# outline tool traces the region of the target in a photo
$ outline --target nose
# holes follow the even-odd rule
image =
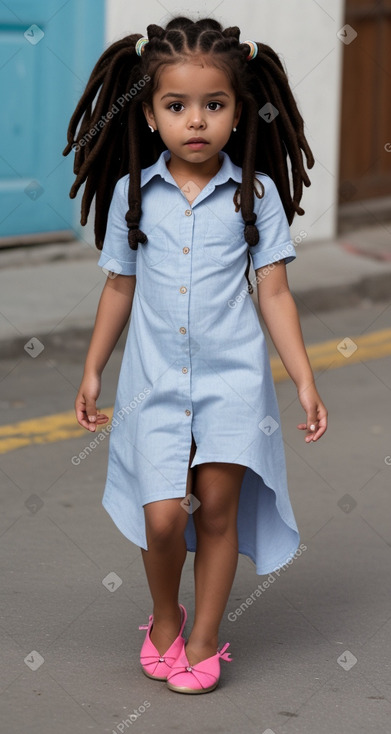
[[[203,108],[196,106],[190,108],[188,120],[188,127],[196,129],[204,129],[206,124],[203,112]]]

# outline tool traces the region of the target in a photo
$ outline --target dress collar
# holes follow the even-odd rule
[[[160,155],[157,161],[152,165],[147,168],[141,170],[141,187],[145,186],[154,176],[161,176],[165,181],[178,186],[167,167],[167,161],[171,158],[170,150],[164,150]],[[211,180],[209,184],[213,183],[214,186],[225,183],[231,179],[241,184],[242,178],[242,169],[232,163],[231,159],[225,151],[220,151],[219,155],[220,161],[222,158],[222,164],[218,172]]]

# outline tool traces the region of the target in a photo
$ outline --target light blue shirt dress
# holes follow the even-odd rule
[[[102,504],[122,533],[132,542],[147,550],[143,505],[157,500],[185,497],[192,433],[197,447],[191,467],[206,462],[228,462],[246,465],[239,501],[238,522],[239,552],[251,558],[259,575],[275,571],[294,556],[300,539],[287,488],[285,459],[278,407],[264,335],[245,278],[248,245],[244,239],[244,224],[241,212],[236,210],[233,197],[242,178],[242,169],[234,165],[225,151],[220,153],[221,169],[201,191],[191,180],[188,185],[196,196],[191,205],[167,169],[170,151],[163,151],[155,164],[141,171],[142,213],[140,228],[149,239],[135,251],[129,248],[126,220],[129,175],[117,181],[110,208],[105,239],[98,263],[107,272],[137,276],[132,311],[119,377],[110,435],[107,475]],[[254,191],[254,203],[260,242],[250,250],[254,270],[282,259],[289,263],[295,256],[288,224],[275,183],[267,174],[257,173],[255,178],[264,185],[264,196],[260,199]],[[190,510],[185,535],[188,551],[196,551],[196,538],[193,515]]]

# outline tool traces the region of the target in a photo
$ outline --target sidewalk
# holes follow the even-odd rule
[[[97,306],[106,276],[97,264],[100,254],[94,246],[76,242],[18,248],[0,251],[0,290],[2,297],[0,320],[0,343],[3,357],[17,355],[29,339],[35,337],[47,345],[62,346],[66,349],[74,348],[74,341],[89,338],[93,328]],[[391,223],[343,234],[336,241],[312,242],[304,241],[296,247],[297,259],[287,267],[290,286],[301,315],[308,313],[352,306],[364,299],[375,301],[387,299],[391,292]],[[256,303],[256,286],[252,297]]]

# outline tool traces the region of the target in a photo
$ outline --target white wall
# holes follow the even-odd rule
[[[335,236],[336,230],[340,109],[340,93],[342,54],[343,44],[335,34],[343,26],[344,0],[246,0],[240,3],[235,0],[199,0],[192,4],[187,0],[180,4],[175,0],[148,0],[139,6],[130,0],[106,0],[106,43],[109,44],[130,33],[146,33],[147,24],[154,23],[164,26],[174,15],[187,15],[195,20],[209,15],[226,26],[237,25],[241,28],[241,40],[251,39],[268,44],[278,53],[287,70],[291,86],[306,124],[306,135],[316,160],[315,166],[309,173],[312,184],[310,188],[304,190],[301,204],[307,213],[302,217],[296,217],[291,228],[292,237],[303,228],[311,239],[326,239]]]

